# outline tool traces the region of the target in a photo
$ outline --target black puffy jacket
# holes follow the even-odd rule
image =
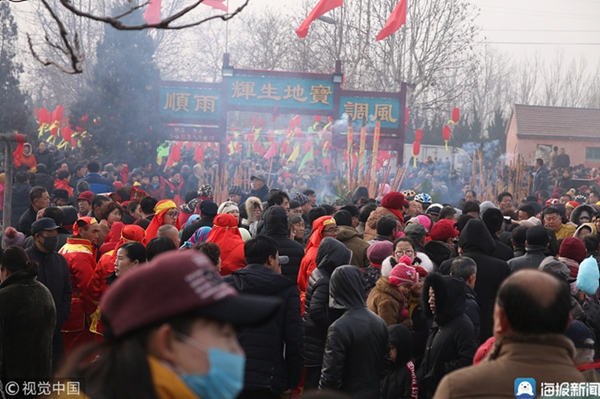
[[[410,330],[406,326],[397,324],[388,326],[389,342],[395,346],[396,350],[396,357],[395,362],[391,363],[388,373],[382,383],[382,393],[381,397],[384,399],[409,399],[418,394],[418,385],[416,379],[414,362],[413,362],[411,350],[413,346],[413,342]]]
[[[507,263],[512,273],[526,268],[537,269],[543,260],[547,257],[552,255],[552,254],[547,247],[537,245],[525,246],[526,253],[522,256],[509,260]]]
[[[12,199],[11,226],[16,228],[18,226],[18,222],[23,213],[29,208],[30,204],[29,193],[32,187],[27,183],[17,183],[13,186]]]
[[[339,266],[349,264],[352,252],[337,240],[330,237],[325,237],[319,246],[316,258],[317,267],[310,275],[306,293],[304,321],[305,335],[305,366],[321,367],[328,327],[343,313],[338,309],[329,309],[329,285],[331,273]]]
[[[265,211],[263,218],[265,225],[265,234],[275,240],[279,249],[279,256],[289,256],[289,262],[285,265],[281,266],[283,275],[289,278],[294,282],[297,282],[298,273],[302,259],[304,255],[304,249],[301,244],[289,238],[289,234],[287,217],[285,209],[280,206],[272,206]]]
[[[385,358],[388,351],[388,330],[385,322],[366,307],[362,275],[360,269],[355,266],[340,266],[333,272],[330,281],[330,291],[332,307],[345,310],[344,314],[329,327],[327,337],[319,385],[319,389],[330,389],[343,392],[355,399],[367,399],[378,398],[380,394],[379,382],[384,375]]]
[[[464,312],[465,308],[466,297],[463,280],[453,276],[444,276],[435,273],[427,276],[423,285],[422,300],[424,304],[428,304],[429,294],[429,287],[433,288],[435,295],[435,311],[433,315],[429,306],[424,306],[424,311],[427,316],[435,319],[429,335],[425,355],[422,363],[417,371],[420,389],[420,397],[432,398],[439,383],[445,375],[457,369],[471,365],[478,346],[472,322]]]
[[[301,379],[303,364],[304,338],[304,330],[300,313],[300,304],[299,293],[296,283],[270,269],[263,265],[251,264],[232,273],[224,279],[240,292],[280,298],[283,304],[276,316],[267,323],[259,326],[245,329],[239,334],[238,339],[246,355],[246,363],[244,381],[244,390],[248,391],[263,390],[270,390],[278,395],[288,389],[296,389]]]
[[[484,223],[478,219],[472,219],[467,222],[460,235],[458,245],[463,249],[463,255],[472,258],[477,264],[477,277],[474,290],[477,296],[477,301],[480,307],[481,325],[481,330],[479,342],[485,342],[488,338],[492,336],[493,326],[493,313],[496,295],[501,284],[504,280],[511,273],[506,262],[492,256],[496,247],[496,244]],[[439,271],[443,274],[450,275],[451,264],[454,259],[450,259],[440,264]]]

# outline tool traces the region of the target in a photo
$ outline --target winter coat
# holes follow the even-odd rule
[[[30,260],[38,262],[38,271],[37,280],[45,286],[50,291],[56,310],[56,323],[53,336],[53,368],[56,372],[56,366],[58,366],[58,361],[64,359],[65,353],[63,338],[61,331],[62,324],[67,320],[70,313],[72,291],[68,265],[66,259],[55,251],[47,254],[41,251],[34,245],[25,250]]]
[[[471,258],[477,263],[477,277],[474,290],[477,296],[477,300],[480,306],[481,326],[481,334],[479,338],[479,342],[485,342],[488,338],[492,336],[493,326],[493,312],[497,292],[501,284],[510,273],[507,263],[492,256],[496,245],[485,225],[480,219],[470,219],[459,236],[459,245],[463,250],[463,255]],[[440,264],[439,271],[443,274],[450,274],[451,264],[454,259],[450,259]]]
[[[59,254],[65,257],[68,264],[70,276],[72,292],[71,307],[69,316],[66,322],[63,323],[62,328],[63,333],[81,331],[89,326],[90,317],[96,310],[97,306],[89,295],[88,285],[96,266],[95,256],[93,246],[90,241],[82,238],[71,237],[63,247],[59,250]]]
[[[390,284],[389,281],[389,277],[381,277],[377,282],[375,287],[371,291],[367,299],[367,305],[370,310],[382,318],[388,326],[401,323],[405,320],[401,316],[401,311],[406,308],[406,301],[404,297],[397,287]]]
[[[425,245],[425,249],[430,255],[430,259],[437,265],[439,265],[446,260],[451,258],[453,253],[453,247],[452,245],[442,241],[436,241],[432,240]]]
[[[1,345],[3,353],[2,370],[2,378],[4,383],[14,379],[32,380],[36,379],[47,380],[52,376],[52,338],[56,322],[56,310],[50,291],[41,283],[36,280],[36,275],[29,270],[20,270],[10,275],[0,286],[0,318],[2,322],[2,336]]]
[[[298,273],[302,259],[304,255],[304,249],[302,245],[289,238],[289,232],[286,212],[284,208],[280,206],[272,206],[264,213],[263,218],[265,222],[265,234],[275,240],[278,246],[280,256],[288,256],[289,262],[281,267],[283,275],[289,278],[294,282],[297,282]]]
[[[434,318],[434,324],[430,331],[423,361],[416,373],[423,397],[432,398],[437,387],[443,376],[457,369],[471,365],[478,345],[474,330],[473,324],[469,318],[464,312],[465,308],[466,297],[463,280],[453,276],[444,276],[437,274],[431,274],[425,280],[422,293],[422,303],[427,303],[429,296],[429,288],[431,287],[435,293],[435,311],[433,315],[429,306],[424,306],[424,311],[427,316]]]
[[[584,222],[580,222],[580,217],[582,212],[585,211],[589,214],[590,218],[590,221],[596,213],[595,209],[589,205],[587,204],[582,204],[575,208],[572,212],[570,216],[570,221],[578,226],[582,224]]]
[[[357,230],[349,226],[338,226],[339,230],[336,238],[343,243],[346,247],[352,251],[352,259],[350,264],[362,268],[367,268],[370,264],[367,255],[367,250],[369,245],[365,240],[361,239]]]
[[[70,196],[74,195],[74,189],[70,186],[68,181],[64,180],[55,180],[53,188],[56,189],[62,189],[66,191],[67,191],[68,195]],[[53,192],[50,189],[49,193]]]
[[[34,154],[35,155],[36,163],[38,164],[42,164],[46,165],[48,172],[52,172],[54,169],[54,159],[53,154],[49,151],[47,150],[42,153],[38,150],[36,150]]]
[[[90,172],[83,178],[78,181],[78,183],[81,181],[86,181],[90,186],[90,191],[97,195],[98,194],[114,192],[116,191],[115,187],[109,179],[102,177],[97,173],[92,173]]]
[[[542,166],[540,169],[535,172],[534,177],[533,183],[530,194],[533,195],[537,192],[541,190],[547,190],[549,185],[548,178],[548,171],[546,167]]]
[[[326,236],[322,241],[317,254],[317,267],[310,275],[306,293],[304,318],[305,340],[305,366],[312,367],[321,367],[328,328],[343,313],[338,309],[330,309],[329,304],[329,286],[331,273],[338,267],[349,263],[351,253],[345,246],[335,239]]]
[[[207,226],[212,228],[214,224],[214,216],[210,215],[205,215],[185,228],[184,228],[181,234],[181,242],[189,241],[189,240],[199,228]]]
[[[506,262],[514,257],[513,250],[512,248],[502,242],[497,236],[492,234],[492,238],[495,240],[496,248],[493,254],[494,257],[502,260]]]
[[[515,246],[513,249],[513,259],[516,258],[523,256],[526,252],[525,246]],[[510,267],[510,264],[509,265]]]
[[[238,339],[245,353],[246,359],[244,382],[244,391],[269,389],[277,395],[288,389],[296,390],[302,376],[304,343],[304,330],[300,313],[300,305],[299,292],[294,282],[263,265],[251,264],[234,272],[224,279],[240,292],[280,298],[283,305],[279,310],[274,318],[265,324],[255,327],[245,329],[239,334]]]
[[[466,296],[465,309],[465,313],[469,318],[473,324],[476,337],[479,338],[480,334],[481,326],[480,309],[475,292],[471,287],[466,284],[464,286]]]
[[[23,214],[31,205],[29,197],[29,193],[32,187],[27,183],[18,183],[13,186],[12,199],[11,226],[17,228],[18,224],[20,218]]]
[[[530,245],[526,247],[526,252],[523,256],[511,259],[507,263],[512,273],[526,268],[537,269],[543,260],[548,256],[552,256],[551,252],[545,247],[540,246],[536,245]]]
[[[165,189],[165,197],[173,200],[178,206],[184,203],[183,197],[186,195],[182,192],[182,188],[184,184],[183,180],[178,184],[167,180],[164,187]]]
[[[376,228],[376,224],[379,219],[384,216],[390,216],[397,220],[398,228],[401,231],[403,226],[403,221],[396,215],[388,209],[384,207],[379,206],[371,213],[365,225],[365,229],[363,237],[364,241],[370,241],[376,236],[377,232]]]
[[[330,282],[330,296],[334,308],[345,310],[344,314],[329,327],[327,336],[319,386],[320,390],[329,389],[340,391],[349,395],[354,399],[370,399],[379,397],[380,391],[378,382],[384,375],[384,359],[388,352],[388,332],[385,322],[366,308],[364,296],[364,291],[360,269],[354,266],[340,266],[333,272]]]
[[[269,195],[269,189],[266,184],[258,190],[251,190],[251,191],[248,196],[251,197],[257,197],[263,202],[264,202],[268,201]],[[247,213],[250,214],[250,212]]]
[[[166,188],[165,180],[161,177],[159,182],[156,186],[156,188],[153,184],[149,184],[149,186],[147,190],[143,190],[145,191],[151,196],[155,198],[160,201],[161,200],[166,198],[165,190]]]
[[[51,194],[54,189],[54,180],[51,176],[46,173],[36,173],[35,176],[35,185],[43,187]]]
[[[511,398],[515,397],[514,381],[518,378],[526,377],[535,379],[537,383],[537,391],[539,395],[541,382],[556,384],[585,382],[585,377],[575,367],[573,360],[575,349],[572,342],[562,334],[557,334],[522,336],[514,334],[502,337],[500,341],[496,341],[493,350],[481,364],[464,368],[444,377],[438,388],[434,399],[465,398],[489,398],[494,397]]]
[[[37,217],[37,210],[36,212],[31,204],[28,208],[21,216],[18,220],[17,230],[25,234],[25,236],[29,236],[32,234],[31,229],[32,224],[36,221]]]
[[[390,364],[388,373],[382,383],[381,397],[384,399],[417,399],[419,390],[415,371],[415,367],[412,355],[412,344],[413,342],[409,328],[402,325],[393,325],[388,327],[389,338],[389,342],[395,346],[397,352],[395,362]]]

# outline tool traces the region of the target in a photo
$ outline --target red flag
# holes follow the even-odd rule
[[[311,23],[318,18],[323,15],[335,8],[339,7],[343,5],[343,0],[320,0],[319,2],[307,17],[296,31],[297,35],[301,38],[305,38],[308,32]]]
[[[383,39],[387,37],[397,31],[402,25],[406,23],[406,12],[407,8],[406,4],[406,0],[400,0],[392,12],[385,25],[378,35],[376,39],[378,41]]]
[[[224,4],[224,0],[205,0],[201,3],[203,4],[211,7],[214,9],[222,10],[223,11],[228,12],[228,7]]]
[[[148,5],[144,14],[144,18],[148,24],[155,24],[161,22],[161,0],[150,0]]]

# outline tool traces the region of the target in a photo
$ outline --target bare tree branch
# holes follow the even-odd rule
[[[34,50],[31,37],[27,34],[29,48],[34,58],[45,66],[53,65],[62,71],[68,74],[76,74],[82,72],[82,64],[85,57],[80,48],[78,36],[76,33],[73,40],[73,44],[71,44],[67,30],[64,24],[46,0],[41,0],[42,3],[56,23],[58,27],[61,40],[64,47],[51,41],[47,35],[46,37],[46,41],[48,45],[59,50],[68,57],[69,57],[70,63],[69,67],[62,66],[56,62],[51,60],[42,60]]]
[[[129,31],[137,31],[147,29],[172,30],[179,30],[197,26],[213,20],[219,19],[226,21],[237,15],[248,5],[250,0],[247,0],[233,11],[222,14],[217,14],[188,23],[174,24],[174,22],[180,20],[204,2],[204,0],[198,0],[156,23],[145,23],[129,25],[122,22],[123,18],[149,5],[150,1],[146,1],[136,6],[132,0],[127,0],[129,6],[127,10],[114,16],[103,16],[80,9],[70,0],[59,0],[60,6],[69,11],[73,15],[87,19],[108,24],[118,30]],[[57,25],[60,37],[62,43],[52,42],[47,35],[45,41],[50,47],[58,50],[69,58],[69,66],[62,66],[59,62],[47,59],[45,60],[34,50],[31,38],[27,36],[30,50],[35,59],[45,66],[55,66],[65,73],[74,74],[82,73],[84,56],[81,51],[77,34],[73,35],[72,42],[64,24],[51,5],[45,0],[40,0]],[[16,3],[24,2],[29,0],[7,0]]]

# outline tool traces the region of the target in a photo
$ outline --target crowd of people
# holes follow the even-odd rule
[[[34,155],[28,148],[14,178],[11,226],[4,228],[0,260],[1,380],[4,385],[11,380],[84,379],[87,398],[290,398],[320,390],[322,398],[439,398],[513,396],[516,378],[534,378],[540,384],[600,382],[594,357],[600,325],[600,194],[594,186],[573,187],[564,168],[563,179],[550,179],[541,159],[536,161],[533,194],[518,202],[508,190],[492,201],[479,201],[476,192],[469,189],[453,193],[444,189],[448,172],[432,166],[432,189],[419,192],[420,183],[398,192],[384,185],[379,199],[360,186],[344,204],[324,203],[318,171],[300,187],[280,185],[261,168],[252,169],[248,193],[238,184],[229,185],[227,201],[215,202],[213,189],[197,165],[156,172],[148,166],[131,169],[124,160],[102,165],[98,161],[55,162],[57,155],[46,156],[43,142]]]

